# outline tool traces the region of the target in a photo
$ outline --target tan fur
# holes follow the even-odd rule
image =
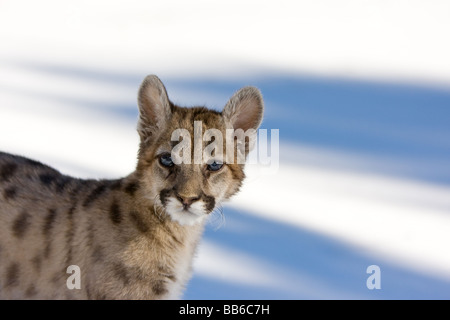
[[[214,209],[238,191],[244,178],[243,165],[229,163],[217,172],[208,171],[205,164],[182,164],[169,168],[162,166],[159,158],[162,151],[170,151],[173,145],[170,134],[177,128],[187,129],[193,137],[194,121],[202,121],[202,129],[216,128],[225,134],[225,129],[242,125],[255,128],[261,123],[263,108],[261,95],[257,89],[246,87],[232,97],[222,113],[202,108],[181,108],[171,103],[162,82],[155,76],[148,76],[141,86],[138,99],[140,115],[138,126],[141,142],[136,171],[123,179],[113,180],[81,180],[66,176],[38,162],[0,152],[0,299],[179,299],[191,275],[192,260],[207,217]],[[68,277],[67,268],[70,264],[79,266],[81,273],[81,289],[69,289],[66,284]],[[177,211],[183,205],[181,201],[186,201],[187,210]]]

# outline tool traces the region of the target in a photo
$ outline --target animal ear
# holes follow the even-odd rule
[[[264,107],[263,99],[260,91],[255,87],[248,86],[241,89],[232,96],[222,111],[223,116],[230,122],[234,129],[241,129],[245,132],[249,129],[257,130],[262,122]]]
[[[150,75],[145,78],[140,87],[138,95],[139,117],[137,128],[142,141],[146,141],[160,129],[164,127],[165,124],[171,115],[171,107],[165,87],[159,78],[154,75]]]

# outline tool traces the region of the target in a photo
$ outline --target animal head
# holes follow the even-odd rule
[[[193,225],[203,220],[222,202],[227,200],[239,190],[245,177],[244,170],[245,159],[252,147],[252,143],[263,116],[263,101],[260,91],[254,87],[244,87],[235,93],[220,112],[201,107],[184,108],[175,105],[169,100],[166,89],[158,77],[151,75],[145,78],[139,90],[138,99],[139,112],[138,131],[140,138],[140,145],[137,170],[145,187],[146,197],[153,201],[156,210],[162,210],[181,225]]]

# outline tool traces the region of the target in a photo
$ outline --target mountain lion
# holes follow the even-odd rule
[[[223,201],[227,200],[239,190],[244,178],[244,163],[236,161],[243,151],[245,159],[251,147],[247,140],[243,142],[232,135],[231,149],[217,143],[213,151],[200,153],[199,161],[178,161],[190,157],[198,151],[198,145],[205,151],[210,143],[219,142],[218,133],[226,137],[230,130],[257,131],[263,116],[263,101],[259,90],[253,87],[244,87],[232,96],[221,112],[199,107],[186,108],[177,106],[169,100],[165,87],[156,75],[145,77],[138,94],[139,119],[137,125],[140,141],[136,170],[124,178],[113,180],[84,180],[67,176],[37,161],[0,152],[0,299],[176,299],[182,297],[183,290],[191,275],[192,261],[207,218]],[[70,270],[79,270],[78,288],[69,286]],[[173,151],[181,142],[181,138],[185,139],[178,159]],[[196,131],[213,133],[214,139],[205,135],[199,139]],[[178,130],[186,135],[173,135]],[[243,143],[246,148],[238,149]]]

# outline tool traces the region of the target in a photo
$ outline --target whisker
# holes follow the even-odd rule
[[[224,225],[225,225],[225,217],[223,211],[223,207],[221,203],[218,203],[216,207],[214,208],[212,212],[212,216],[214,216],[219,215],[220,219],[220,220],[214,228],[214,231],[216,231]],[[214,221],[210,223],[213,224],[217,222],[217,219],[214,219]]]

